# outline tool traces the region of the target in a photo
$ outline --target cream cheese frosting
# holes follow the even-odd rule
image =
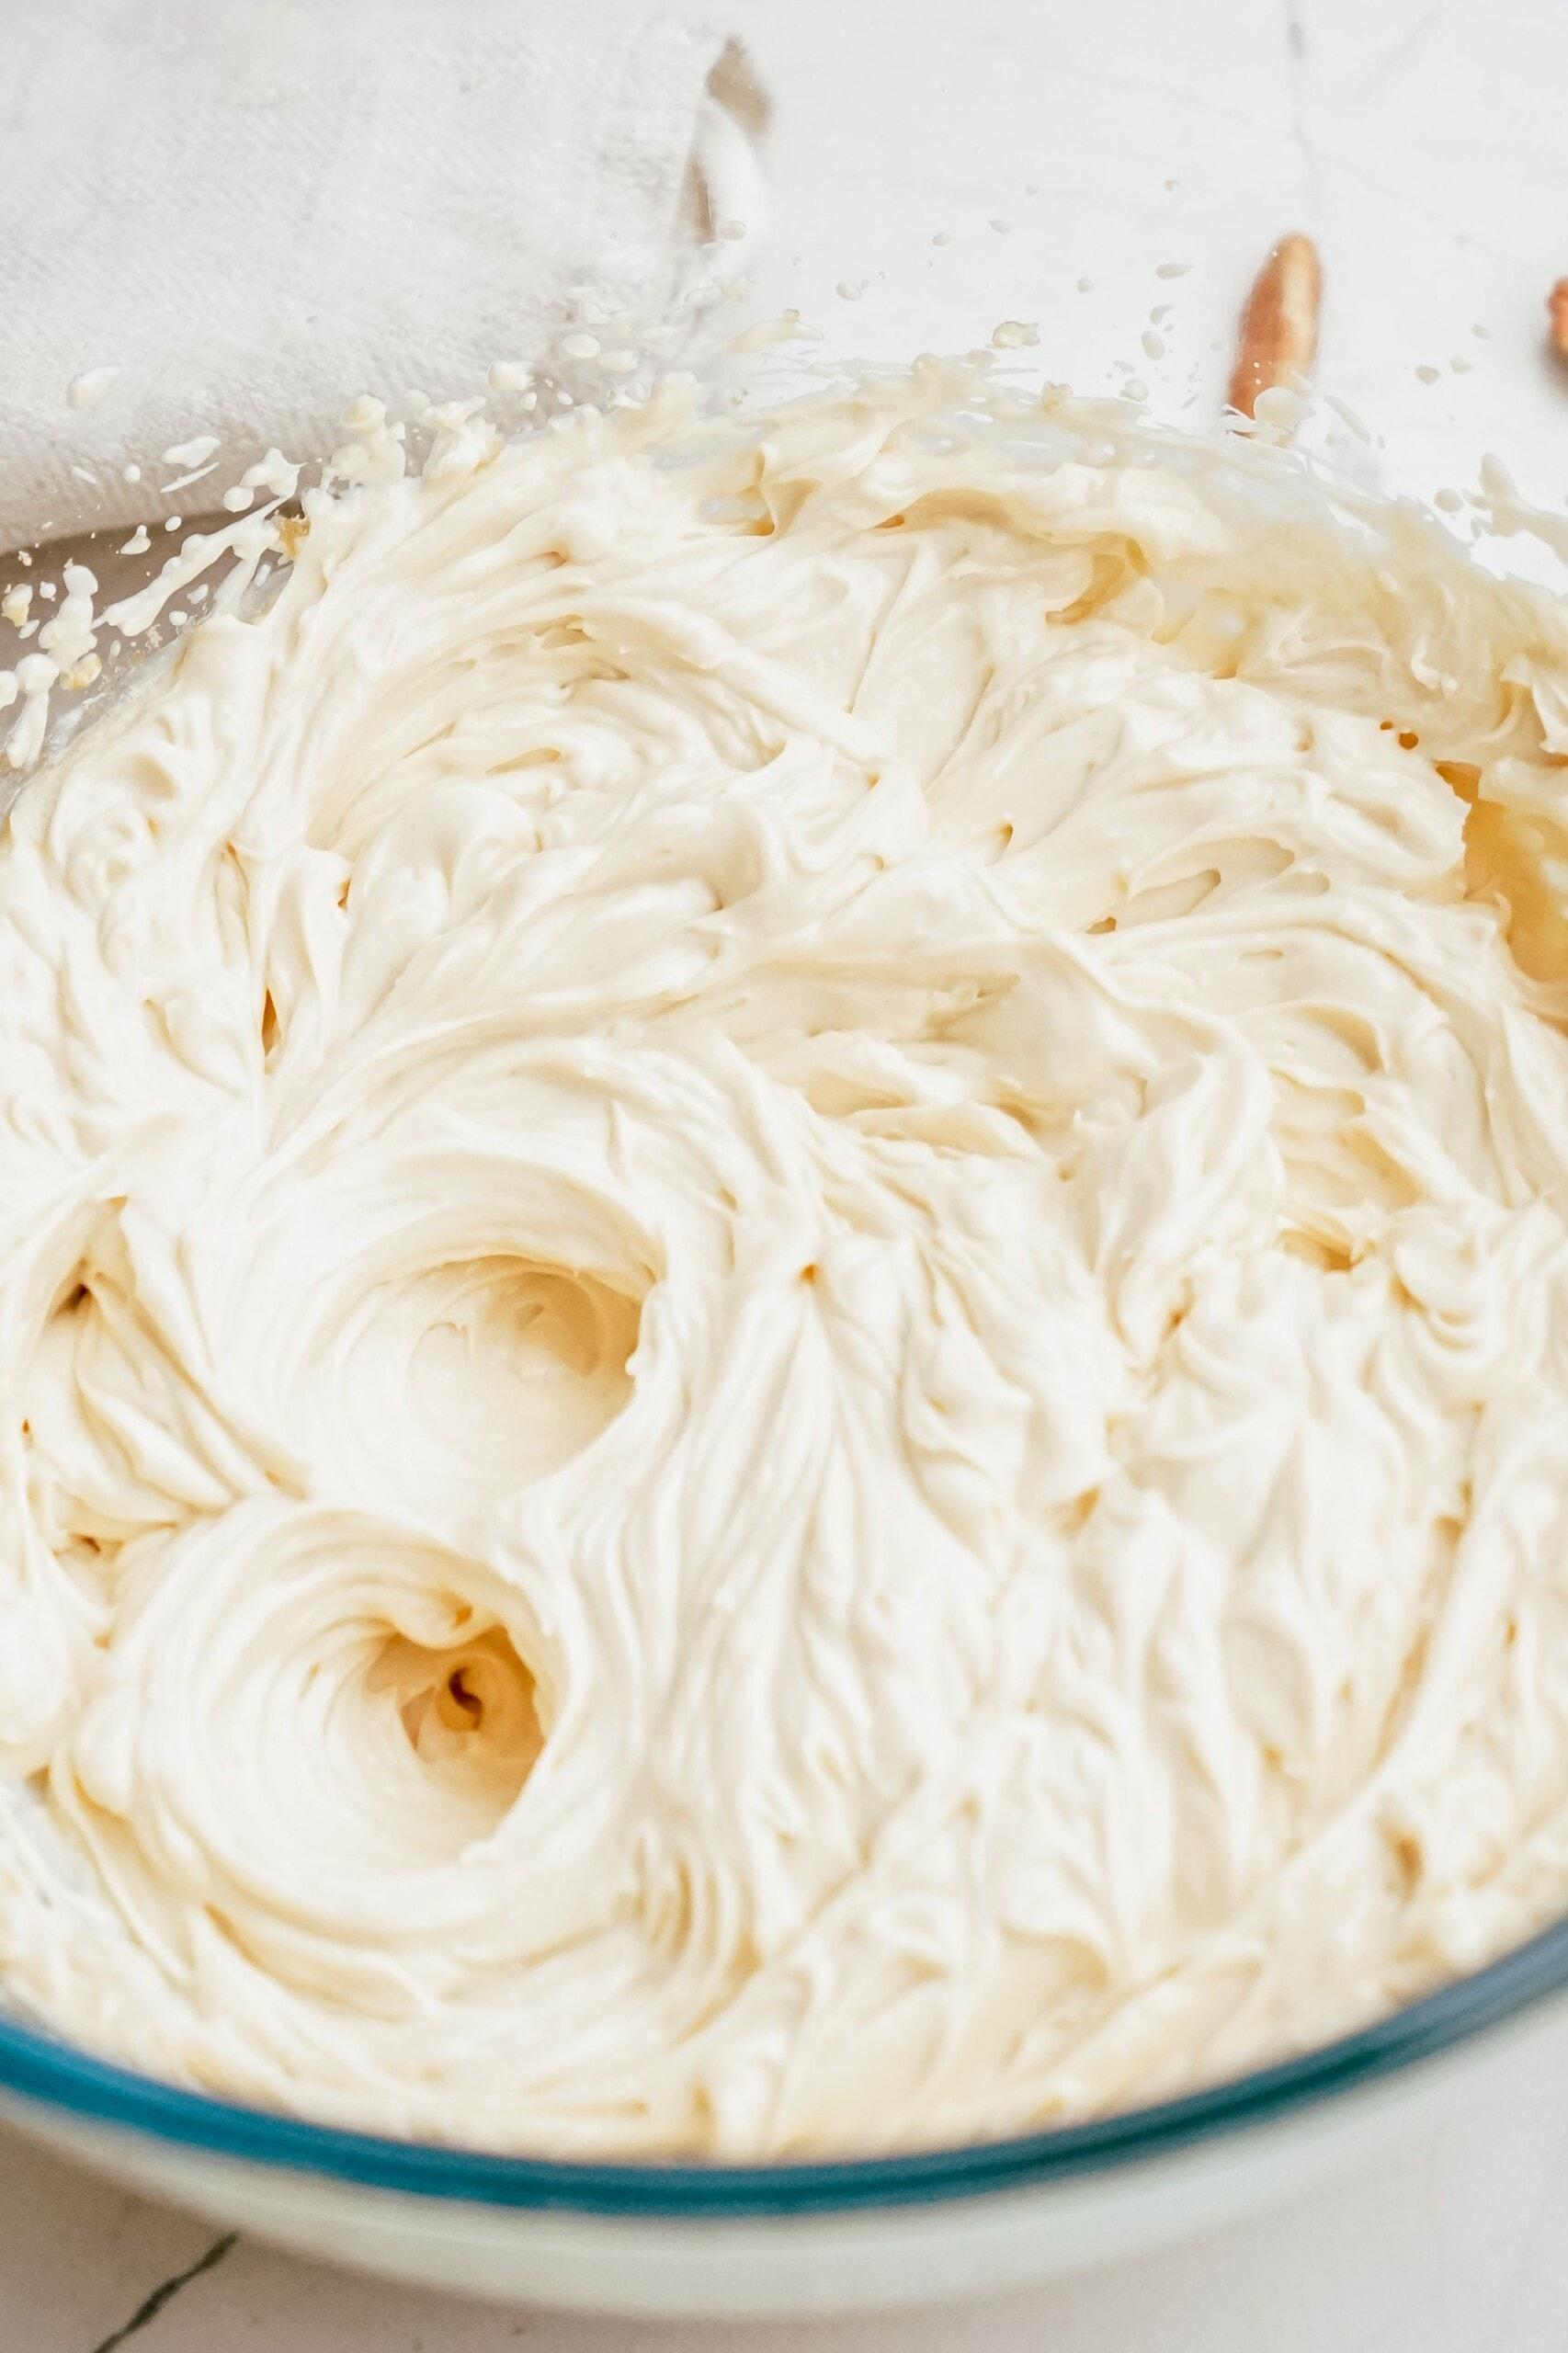
[[[1568,631],[1545,598],[1486,578],[1415,514],[1337,502],[1286,460],[1158,437],[1104,409],[1005,399],[961,371],[927,367],[768,416],[698,426],[678,397],[312,501],[310,535],[265,609],[217,616],[19,794],[0,862],[0,1976],[15,2006],[142,2067],[315,2116],[463,2143],[562,2152],[845,2153],[1017,2130],[1170,2092],[1332,2035],[1496,1952],[1568,1905],[1568,940],[1560,904]]]

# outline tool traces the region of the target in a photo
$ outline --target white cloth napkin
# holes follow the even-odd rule
[[[67,7],[0,0],[0,548],[122,522],[211,512],[242,469],[274,445],[294,459],[330,449],[345,402],[366,391],[403,404],[412,389],[438,400],[479,393],[493,361],[546,362],[603,312],[696,318],[707,286],[741,266],[758,229],[760,100],[723,32],[590,0],[567,10],[519,0],[71,0]]]

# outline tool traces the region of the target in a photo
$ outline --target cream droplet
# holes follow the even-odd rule
[[[74,411],[90,410],[99,405],[120,371],[119,366],[108,365],[84,371],[71,380],[67,391],[68,404]]]

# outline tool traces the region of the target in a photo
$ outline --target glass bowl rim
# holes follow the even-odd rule
[[[368,2189],[504,2209],[570,2211],[625,2220],[728,2219],[835,2212],[964,2199],[1107,2173],[1297,2112],[1405,2071],[1568,1990],[1568,1916],[1492,1961],[1363,2027],[1304,2052],[1177,2096],[1078,2122],[992,2141],[879,2155],[757,2163],[641,2158],[586,2160],[495,2153],[393,2138],[256,2108],[145,2075],[14,2020],[0,2018],[0,2091],[81,2123],[142,2134],[165,2146],[322,2177]]]

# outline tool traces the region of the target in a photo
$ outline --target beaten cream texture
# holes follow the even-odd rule
[[[301,559],[259,618],[219,618],[20,795],[0,862],[0,1974],[22,2008],[137,2064],[315,2115],[458,2141],[561,2151],[850,2152],[1016,2129],[1167,2092],[1332,2034],[1502,1949],[1568,1903],[1568,958],[1555,906],[1568,712],[1564,625],[1406,514],[1342,513],[1278,460],[1157,439],[1099,412],[1015,406],[929,367],[767,419],[694,430],[676,399],[316,504]]]

